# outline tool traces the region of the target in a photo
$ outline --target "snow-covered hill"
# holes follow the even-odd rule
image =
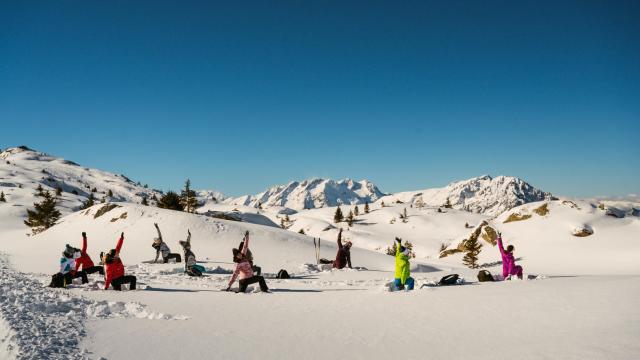
[[[343,204],[363,204],[367,202],[371,203],[385,195],[374,184],[366,180],[357,182],[350,179],[339,180],[323,179],[313,179],[300,182],[294,181],[287,184],[272,187],[264,192],[253,196],[249,195],[227,200],[228,204],[258,207],[280,206],[298,210],[319,208],[329,206],[335,206]]]
[[[442,188],[433,188],[423,190],[397,193],[383,197],[379,200],[389,204],[398,201],[418,207],[425,206],[443,206],[448,199],[453,208],[489,215],[498,215],[507,210],[523,204],[552,198],[551,194],[535,188],[520,178],[505,176],[492,177],[487,175],[475,178],[454,182]]]

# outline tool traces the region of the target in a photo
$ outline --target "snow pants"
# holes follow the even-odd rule
[[[95,266],[85,269],[81,270],[83,271],[87,274],[91,274],[97,272],[102,275],[104,275],[104,270],[103,266]]]
[[[163,261],[164,263],[168,263],[170,259],[175,259],[176,264],[181,262],[181,255],[176,253],[170,253],[167,257],[163,257]]]
[[[114,290],[118,291],[122,290],[121,286],[123,285],[121,284],[130,284],[129,287],[130,290],[135,290],[136,288],[136,277],[131,275],[125,275],[111,281],[111,284]]]
[[[258,282],[261,289],[261,291],[265,292],[268,291],[268,288],[265,281],[264,277],[260,276],[252,276],[252,277],[240,280],[239,281],[239,291],[240,293],[244,293],[249,285]]]
[[[415,282],[413,278],[409,277],[406,281],[404,285],[402,283],[400,278],[396,278],[394,279],[394,283],[396,290],[403,290],[406,284],[407,290],[413,290]]]
[[[65,284],[71,284],[73,279],[78,278],[82,278],[82,284],[84,284],[88,283],[88,281],[87,274],[83,271],[77,271],[73,274],[70,272],[64,274],[65,280]]]

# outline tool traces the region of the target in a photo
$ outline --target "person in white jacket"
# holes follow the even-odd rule
[[[154,223],[156,229],[158,234],[158,237],[154,239],[152,246],[156,251],[156,256],[154,260],[155,264],[158,260],[159,256],[162,255],[163,261],[164,263],[168,263],[169,260],[174,259],[177,263],[181,262],[181,258],[180,254],[175,253],[171,253],[169,248],[163,240],[158,224]]]
[[[60,272],[64,277],[64,284],[65,286],[72,283],[72,280],[81,276],[83,285],[88,282],[87,274],[83,271],[76,271],[76,259],[80,257],[81,253],[74,248],[67,244],[60,260]]]

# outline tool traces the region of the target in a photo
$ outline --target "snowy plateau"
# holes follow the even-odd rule
[[[640,201],[636,199],[576,199],[546,192],[517,177],[486,175],[434,188],[387,194],[370,181],[311,179],[271,187],[259,194],[231,197],[215,190],[196,190],[196,213],[158,208],[156,203],[165,193],[123,175],[102,171],[22,146],[0,151],[0,189],[6,201],[0,203],[0,359],[322,359],[346,357],[356,359],[640,359]],[[81,248],[83,231],[87,233],[89,255],[97,264],[100,252],[112,249],[124,231],[124,244],[120,253],[126,273],[137,276],[137,290],[103,290],[105,278],[91,273],[87,285],[75,282],[64,289],[48,287],[66,244]],[[260,266],[271,292],[264,293],[254,284],[243,294],[225,291],[234,268],[232,253],[248,230],[254,263]],[[152,264],[156,222],[172,252],[181,253],[180,242],[190,230],[192,248],[205,272],[203,277],[186,276],[183,263]],[[414,291],[392,291],[395,257],[386,255],[396,236],[412,243],[411,275],[417,283]],[[28,213],[42,198],[38,189],[54,194],[61,217],[52,227],[35,235],[24,223]],[[478,270],[487,270],[498,277],[502,275],[501,255],[495,240],[499,231],[506,245],[514,245],[516,262],[524,268],[523,279],[479,283]],[[335,269],[317,262],[317,258],[335,259],[340,228],[344,242],[350,240],[353,268]],[[464,265],[463,259],[470,239],[481,245],[475,269]],[[451,273],[460,275],[456,286],[437,286],[438,279]],[[345,219],[337,224],[333,218],[339,207]],[[281,268],[292,276],[288,279],[275,278]],[[95,204],[86,207],[89,196]]]

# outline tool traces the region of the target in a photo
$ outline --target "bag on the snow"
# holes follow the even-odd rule
[[[64,288],[65,286],[65,280],[64,275],[60,273],[55,273],[57,274],[52,275],[51,284],[50,282],[49,287],[54,288]]]
[[[480,270],[477,276],[479,281],[482,282],[491,282],[495,281],[492,275],[489,271],[485,270]]]
[[[449,274],[451,275],[444,276],[438,283],[438,285],[454,285],[456,284],[459,277],[459,275],[457,274]]]
[[[278,272],[276,278],[281,279],[290,279],[290,276],[286,270],[282,269]]]

